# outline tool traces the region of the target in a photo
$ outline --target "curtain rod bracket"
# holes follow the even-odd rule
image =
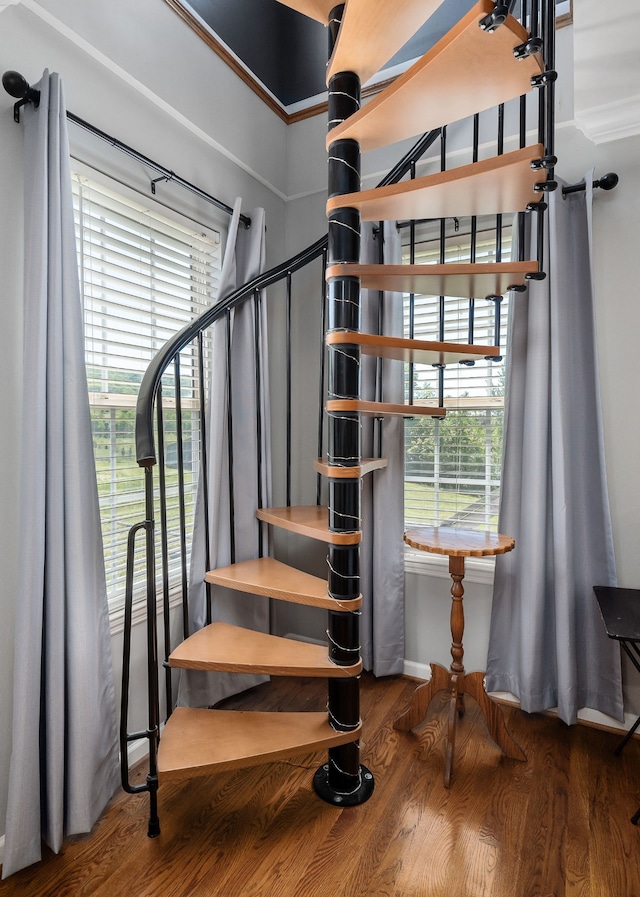
[[[151,180],[151,191],[154,196],[156,193],[156,183],[163,181],[170,182],[174,178],[174,174],[172,171],[167,174]]]
[[[34,107],[38,108],[40,100],[40,91],[31,87],[23,76],[15,71],[6,71],[2,77],[2,83],[5,91],[18,100],[14,105],[14,121],[18,123],[20,120],[20,108],[28,103],[33,103]]]

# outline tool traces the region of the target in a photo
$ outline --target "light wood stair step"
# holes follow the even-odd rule
[[[333,197],[327,203],[327,215],[337,208],[346,207],[358,209],[364,221],[415,219],[424,217],[441,218],[517,212],[525,209],[528,203],[540,202],[541,195],[535,191],[535,185],[543,177],[540,172],[532,170],[530,161],[540,158],[543,150],[541,145],[534,145],[488,159],[396,184]]]
[[[467,117],[529,92],[531,88],[531,78],[543,70],[539,54],[521,59],[514,58],[513,49],[528,39],[527,31],[511,16],[495,32],[487,33],[478,24],[494,7],[492,0],[480,0],[430,51],[347,120],[331,130],[327,137],[327,146],[339,139],[355,139],[363,152],[376,149]]]
[[[334,532],[329,530],[328,523],[328,511],[326,506],[297,506],[259,509],[256,513],[259,519],[283,529],[332,544],[349,545],[358,544],[361,540],[361,531],[345,532]]]
[[[360,478],[373,471],[385,468],[389,464],[386,458],[362,458],[358,466],[331,465],[320,459],[315,459],[314,463],[314,467],[316,471],[326,477],[336,479],[355,479]]]
[[[359,675],[362,669],[362,661],[349,666],[338,666],[329,660],[326,647],[246,629],[222,622],[213,622],[193,634],[174,650],[169,657],[169,666],[173,668],[225,671],[239,673],[258,673],[270,675],[339,678],[348,678]]]
[[[331,727],[326,712],[284,712],[280,713],[214,710],[177,707],[167,721],[159,745],[157,763],[161,782],[178,781],[217,772],[244,768],[267,762],[274,762],[348,743],[358,739],[360,728],[347,732],[338,732]]]
[[[340,601],[327,594],[327,580],[308,574],[270,557],[241,562],[207,572],[204,577],[207,582],[232,589],[244,593],[263,596],[298,604],[336,610],[352,611],[360,608],[362,604],[361,597],[348,601]]]
[[[344,11],[338,40],[328,66],[327,81],[335,74],[342,71],[356,72],[363,84],[394,56],[428,19],[444,0],[405,0],[401,3],[391,3],[386,0],[348,0]],[[332,0],[279,0],[282,4],[326,25],[332,9],[338,4]]]
[[[502,296],[510,287],[520,287],[526,284],[526,275],[536,273],[539,267],[535,261],[522,262],[421,264],[411,265],[363,265],[342,263],[329,266],[326,273],[327,280],[334,277],[359,277],[362,288],[394,292],[411,293],[422,295],[473,298],[484,298],[491,295]]]
[[[330,60],[327,75],[327,85],[332,76],[340,72],[348,71],[356,73],[363,84],[389,61],[420,28],[444,0],[405,0],[401,3],[392,3],[387,0],[348,0],[344,13],[337,42]]]
[[[419,416],[432,416],[439,419],[446,418],[446,408],[415,404],[394,404],[352,399],[331,399],[326,402],[326,411],[331,412],[358,412],[367,416],[379,417],[392,416],[400,416],[408,418]]]
[[[442,365],[472,361],[479,358],[496,357],[500,356],[500,348],[496,346],[461,344],[410,339],[363,333],[364,332],[338,330],[326,333],[326,342],[328,346],[347,345],[358,345],[362,353],[393,360],[397,360],[407,363],[414,363],[430,365]]]

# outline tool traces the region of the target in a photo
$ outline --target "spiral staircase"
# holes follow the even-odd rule
[[[360,288],[460,297],[499,297],[509,289],[524,290],[528,279],[544,277],[541,258],[489,263],[413,265],[360,265],[360,222],[462,216],[498,215],[544,209],[545,192],[553,188],[553,52],[554,18],[550,2],[519,10],[521,21],[533,23],[530,30],[510,14],[514,4],[479,0],[432,49],[368,102],[360,103],[360,86],[378,72],[438,8],[443,0],[351,0],[335,8],[332,0],[281,0],[284,4],[328,26],[330,50],[327,79],[329,93],[328,168],[328,320],[327,457],[316,461],[316,469],[327,481],[328,505],[261,508],[256,512],[262,522],[327,544],[329,579],[315,577],[266,556],[207,572],[207,582],[234,590],[241,602],[243,593],[310,606],[329,614],[328,648],[214,622],[185,640],[167,658],[170,668],[259,673],[274,676],[325,677],[328,681],[328,713],[269,713],[178,707],[168,717],[146,784],[152,792],[161,783],[288,758],[318,750],[328,750],[328,761],[317,770],[313,784],[321,798],[338,807],[364,803],[374,790],[374,774],[360,763],[359,657],[359,544],[361,540],[360,479],[385,465],[384,459],[360,457],[360,415],[428,415],[441,419],[447,413],[441,397],[435,405],[396,405],[362,400],[358,386],[361,354],[437,366],[500,356],[499,346],[422,341],[360,332]],[[528,128],[521,127],[520,147],[466,164],[374,189],[360,190],[360,155],[471,116],[536,90],[541,94],[537,139],[527,144]],[[159,827],[153,805],[149,833],[157,834]]]

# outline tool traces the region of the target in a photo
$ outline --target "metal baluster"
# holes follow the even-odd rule
[[[545,69],[549,76],[544,87],[546,111],[545,120],[545,156],[548,161],[547,174],[548,181],[553,181],[555,161],[555,81],[557,76],[555,70],[555,44],[556,40],[555,11],[555,4],[550,6],[549,0],[544,5],[543,25]]]
[[[204,339],[202,331],[199,331],[197,340],[198,352],[198,377],[199,399],[200,433],[200,463],[199,467],[204,509],[205,567],[207,571],[211,569],[210,544],[210,525],[208,491],[207,441],[206,397],[204,355]],[[206,583],[206,625],[210,624],[212,620],[212,587],[210,583]],[[185,639],[189,632],[188,627],[185,633]]]
[[[189,628],[188,605],[187,547],[186,540],[186,515],[184,457],[183,430],[180,361],[180,356],[176,355],[174,366],[175,397],[176,405],[176,438],[178,482],[179,518],[179,530],[181,569],[182,604],[183,614],[183,628],[187,633]]]
[[[146,591],[148,686],[148,730],[149,756],[147,782],[150,798],[150,812],[148,830],[148,837],[159,836],[160,830],[157,808],[158,773],[157,762],[157,753],[160,717],[159,703],[158,668],[157,610],[155,570],[154,520],[154,489],[152,467],[145,467],[146,546]]]
[[[231,352],[231,311],[226,312],[226,354],[227,376],[227,427],[228,463],[229,511],[230,543],[230,564],[235,563],[235,500],[234,477],[233,446],[233,409],[232,402],[233,398]]]
[[[292,429],[292,379],[291,316],[292,311],[291,304],[292,294],[291,296],[292,282],[291,273],[287,271],[286,282],[286,445],[285,449],[286,465],[286,506],[291,506],[291,491]]]
[[[321,272],[322,276],[321,291],[321,336],[320,343],[321,347],[318,408],[318,431],[317,456],[321,459],[324,453],[324,412],[326,365],[326,350],[324,338],[327,324],[327,294],[326,281],[327,253],[325,249],[322,254],[322,267]],[[322,475],[318,473],[316,479],[316,503],[320,506],[322,497]]]
[[[477,216],[473,215],[471,219],[470,250],[470,263],[475,265],[477,257]],[[479,156],[479,113],[475,113],[473,119],[472,163],[477,163]],[[469,297],[468,336],[468,343],[473,345],[474,339],[475,305],[475,297]]]
[[[409,295],[409,339],[415,339],[415,295],[412,291]],[[416,249],[416,222],[414,218],[409,223],[410,231],[410,245],[409,252],[410,256],[409,260],[411,265],[415,265]],[[409,385],[409,394],[408,398],[409,404],[414,404],[414,363],[410,362],[408,367]],[[410,180],[415,180],[416,176],[416,163],[412,160],[410,170]]]
[[[383,402],[383,387],[384,359],[380,357],[376,357],[376,368],[375,391],[376,401]],[[384,321],[385,299],[384,291],[380,290],[378,295],[377,322],[377,334],[382,335],[384,331]],[[378,264],[384,264],[384,221],[379,221],[378,226],[377,236],[378,244]],[[373,422],[374,433],[377,433],[377,450],[377,457],[382,457],[382,441],[383,433],[382,418],[375,418]]]
[[[523,149],[526,145],[526,125],[527,99],[526,95],[521,95],[519,102],[519,147]],[[517,215],[518,241],[518,261],[525,261],[525,224],[526,220],[524,212],[520,211]],[[526,22],[526,17],[524,17],[522,22]]]
[[[165,690],[167,706],[167,715],[170,715],[173,705],[172,694],[171,671],[166,663],[169,655],[171,642],[169,620],[169,571],[168,548],[167,499],[164,417],[161,387],[158,392],[156,407],[158,442],[158,481],[160,524],[160,539],[163,613],[165,676]]]
[[[445,298],[442,294],[439,298],[439,329],[438,338],[441,343],[445,338]],[[438,407],[444,407],[444,375],[445,365],[439,364],[434,366],[438,368]],[[446,259],[445,247],[446,235],[446,219],[442,218],[440,222],[440,253],[439,260],[441,264],[444,264]],[[447,127],[442,127],[441,140],[440,167],[443,172],[446,170],[446,157]]]
[[[503,298],[500,294],[486,297],[494,302],[494,345],[500,347],[501,306]],[[504,104],[500,104],[498,108],[497,147],[497,156],[504,154]],[[499,264],[502,260],[502,233],[503,215],[499,212],[496,216],[495,257],[495,262]],[[498,362],[502,360],[502,356],[490,357],[492,361]]]
[[[255,374],[256,417],[257,463],[257,506],[260,510],[263,506],[263,463],[262,441],[263,437],[262,414],[262,389],[261,366],[262,362],[261,343],[261,296],[260,291],[256,290],[254,296],[254,340]],[[263,524],[258,520],[258,556],[263,558]]]

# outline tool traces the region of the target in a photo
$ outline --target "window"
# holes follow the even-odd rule
[[[443,371],[444,402],[448,415],[441,422],[428,417],[417,417],[407,421],[405,427],[405,520],[407,525],[461,526],[465,528],[497,531],[504,397],[504,362],[481,359],[470,365],[450,364]],[[415,263],[469,262],[471,257],[470,219],[446,221],[443,259],[441,253],[440,222],[424,222],[416,224]],[[440,331],[440,298],[420,295],[407,296],[405,300],[405,335],[430,340],[438,340]],[[503,262],[510,259],[511,227],[502,226],[498,236],[494,217],[491,221],[478,220],[475,259],[478,263],[496,261],[496,254]],[[438,404],[439,372],[434,367],[415,365],[406,367],[405,394],[412,390],[414,403]],[[446,297],[445,301],[444,341],[469,343],[469,300]],[[473,341],[478,344],[495,345],[495,301],[475,299]],[[500,304],[500,344],[504,354],[508,309],[508,296]],[[403,259],[405,263],[411,258],[409,227],[403,227]]]
[[[142,376],[154,354],[169,338],[210,305],[216,294],[220,264],[220,235],[186,220],[171,219],[106,187],[75,175],[73,181],[80,280],[84,306],[86,362],[110,611],[121,608],[125,586],[127,534],[131,525],[144,519],[144,477],[135,457],[134,428],[135,405]],[[180,374],[185,461],[197,470],[196,448],[199,428],[198,361],[195,347],[191,356],[181,356]],[[178,528],[178,498],[176,486],[168,521],[170,558],[180,551]],[[163,383],[164,421],[175,421],[175,378],[171,372]],[[171,495],[176,443],[165,445],[167,488]],[[192,519],[196,482],[193,475],[186,498],[187,522]]]

